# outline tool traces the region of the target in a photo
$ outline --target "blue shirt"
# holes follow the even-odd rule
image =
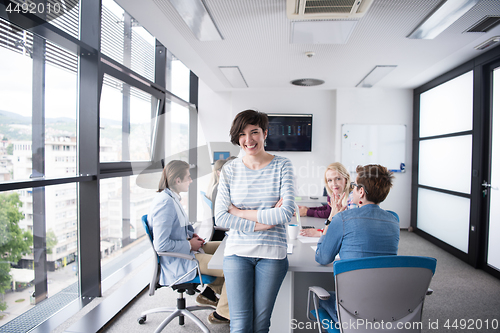
[[[315,259],[320,264],[325,265],[334,261],[336,255],[339,254],[341,259],[348,259],[368,257],[388,255],[397,255],[400,229],[397,215],[384,210],[377,205],[369,204],[356,209],[347,210],[337,214],[333,218],[326,234],[321,236],[318,242]]]

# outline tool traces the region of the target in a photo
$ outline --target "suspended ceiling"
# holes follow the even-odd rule
[[[323,85],[315,87],[294,87],[296,89],[335,89],[343,87],[354,87],[371,70],[377,65],[394,65],[398,67],[374,86],[384,88],[415,88],[459,65],[489,50],[478,51],[473,48],[491,37],[500,35],[500,25],[485,33],[464,32],[487,15],[500,15],[500,0],[482,0],[437,37],[431,40],[406,38],[415,28],[442,1],[438,0],[375,0],[368,12],[359,20],[346,44],[291,44],[291,31],[292,21],[286,16],[286,0],[203,0],[223,37],[222,41],[198,41],[168,0],[115,0],[169,49],[179,59],[215,91],[235,91],[220,71],[219,66],[238,66],[249,87],[237,89],[280,89],[292,87],[290,81],[303,78],[313,78],[326,81]],[[314,52],[315,56],[307,57],[305,52]]]

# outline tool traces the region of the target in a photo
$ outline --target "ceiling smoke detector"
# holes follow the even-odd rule
[[[308,78],[304,78],[306,79],[299,79],[291,81],[291,84],[298,86],[315,86],[323,84],[324,82],[323,80]]]

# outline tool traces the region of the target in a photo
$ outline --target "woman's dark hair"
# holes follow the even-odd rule
[[[187,162],[179,160],[172,160],[165,166],[162,172],[157,192],[162,192],[165,188],[169,188],[174,182],[176,178],[184,179],[186,172],[189,168],[189,164]]]
[[[234,119],[230,130],[230,134],[231,142],[235,145],[239,145],[239,135],[244,129],[248,125],[254,125],[258,126],[265,132],[268,128],[269,122],[267,114],[258,111],[252,110],[245,110],[238,113]]]
[[[379,165],[370,164],[370,165],[361,166],[357,166],[356,170],[357,174],[356,182],[363,185],[365,187],[367,200],[377,204],[385,200],[389,192],[393,185],[392,182],[394,178],[393,173],[389,171],[386,167]]]

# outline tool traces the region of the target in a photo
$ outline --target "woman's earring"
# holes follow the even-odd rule
[[[359,205],[363,204],[362,203],[361,199],[359,202]]]

